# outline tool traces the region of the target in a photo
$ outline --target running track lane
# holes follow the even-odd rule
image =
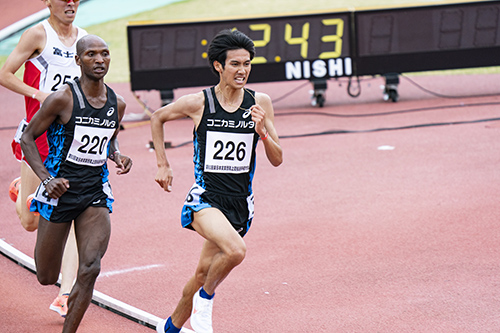
[[[282,140],[286,162],[277,169],[269,166],[260,147],[255,185],[257,217],[247,238],[248,257],[219,288],[214,310],[214,327],[217,332],[492,332],[500,330],[496,308],[500,297],[498,260],[499,226],[498,198],[500,193],[498,122],[483,123],[367,133],[318,136]],[[149,126],[128,126],[120,135],[121,150],[134,158],[134,169],[130,175],[111,179],[116,200],[111,242],[95,289],[162,318],[174,309],[184,284],[195,268],[201,241],[194,233],[180,228],[179,215],[184,197],[192,182],[192,149],[190,145],[167,151],[175,171],[174,192],[165,194],[153,181],[156,169],[154,155],[144,147],[150,139]],[[401,100],[397,103],[382,103],[377,80],[364,83],[362,96],[355,100],[345,97],[345,88],[330,84],[325,109],[310,108],[307,99],[309,86],[276,105],[276,122],[279,133],[286,136],[338,129],[361,130],[437,122],[463,121],[499,117],[499,97],[448,99],[429,97],[403,80],[400,88]],[[8,332],[23,332],[35,326],[42,332],[52,332],[62,321],[46,308],[58,289],[38,286],[34,276],[0,256],[3,299],[0,319]],[[449,94],[485,93],[498,91],[499,75],[484,76],[420,77],[414,78],[428,88]],[[35,235],[22,230],[5,191],[5,199],[0,202],[2,214],[1,237],[25,253],[32,254]],[[96,332],[95,327],[110,327],[105,331],[138,332],[150,330],[91,304],[80,332]],[[6,189],[20,167],[10,156],[9,146],[14,130],[2,130],[0,151],[5,158],[0,176],[0,188]],[[0,88],[0,100],[5,107],[1,124],[16,123],[23,106],[16,96]],[[174,145],[191,140],[191,124],[188,119],[165,125],[168,138]],[[317,112],[353,115],[450,105],[455,108],[396,114],[382,117],[342,118],[313,114]],[[252,85],[275,98],[300,83]],[[128,112],[141,112],[125,83],[112,86],[128,100]],[[394,150],[377,150],[382,146],[393,146]],[[145,94],[153,105],[155,94]],[[138,267],[152,267],[146,270],[130,270]]]

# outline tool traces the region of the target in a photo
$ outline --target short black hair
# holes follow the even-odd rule
[[[219,74],[215,69],[214,64],[213,66],[214,61],[218,61],[224,68],[226,60],[227,55],[227,51],[231,50],[246,49],[250,54],[251,61],[255,55],[255,47],[253,42],[248,36],[241,32],[237,30],[226,29],[219,32],[212,40],[209,46],[208,51],[208,57],[209,63],[213,72],[217,75]]]

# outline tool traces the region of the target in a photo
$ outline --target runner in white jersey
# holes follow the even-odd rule
[[[26,30],[21,37],[17,45],[0,70],[0,84],[15,92],[25,96],[26,114],[18,129],[12,145],[13,151],[17,159],[21,161],[21,177],[12,182],[11,198],[16,202],[16,210],[24,228],[29,231],[37,230],[39,217],[29,211],[30,194],[34,193],[40,181],[23,158],[19,143],[22,131],[38,110],[45,99],[50,93],[58,89],[65,82],[80,75],[80,70],[74,59],[76,51],[76,43],[82,36],[87,35],[85,31],[73,25],[79,2],[78,0],[42,0],[50,10],[50,18]],[[67,312],[67,295],[70,291],[75,278],[78,260],[73,227],[66,248],[62,268],[62,279],[60,292],[58,296],[49,307],[64,317]],[[37,146],[43,161],[47,157],[48,151],[47,141],[45,134],[37,139]],[[14,74],[25,64],[24,77],[22,81]],[[18,190],[15,185],[19,186]]]
[[[80,76],[80,69],[76,64],[74,58],[76,51],[76,41],[88,33],[84,30],[76,27],[78,32],[76,40],[72,45],[68,46],[64,44],[48,20],[41,22],[46,34],[46,45],[42,52],[37,56],[26,61],[23,82],[30,86],[48,94],[57,90],[65,83],[72,79]],[[26,108],[26,117],[22,122],[12,145],[15,156],[21,161],[22,155],[19,143],[20,137],[22,130],[40,108],[41,104],[39,100],[27,97],[25,98]],[[48,153],[48,147],[45,134],[37,140],[37,145],[44,161]]]

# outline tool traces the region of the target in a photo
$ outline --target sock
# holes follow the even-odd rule
[[[181,329],[174,326],[172,322],[171,317],[169,317],[165,325],[165,333],[179,333]]]
[[[214,297],[215,293],[213,295],[209,295],[203,288],[203,286],[200,290],[200,296],[205,299],[211,300]]]

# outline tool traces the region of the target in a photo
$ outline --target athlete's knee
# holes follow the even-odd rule
[[[36,272],[38,282],[42,285],[53,285],[57,283],[59,276],[59,270],[49,270],[51,271],[41,269],[37,267],[37,274]]]
[[[34,214],[24,214],[22,215],[21,216],[21,224],[24,228],[26,230],[30,232],[37,230],[38,226],[38,217],[33,215]]]
[[[82,283],[86,284],[95,282],[100,272],[101,268],[101,262],[100,258],[95,258],[95,259],[85,262],[80,263],[79,269],[78,272],[78,278]]]
[[[227,256],[229,261],[235,266],[240,264],[244,259],[246,255],[246,246],[243,242],[240,244],[234,244],[236,245],[230,247],[229,249],[226,253]]]

